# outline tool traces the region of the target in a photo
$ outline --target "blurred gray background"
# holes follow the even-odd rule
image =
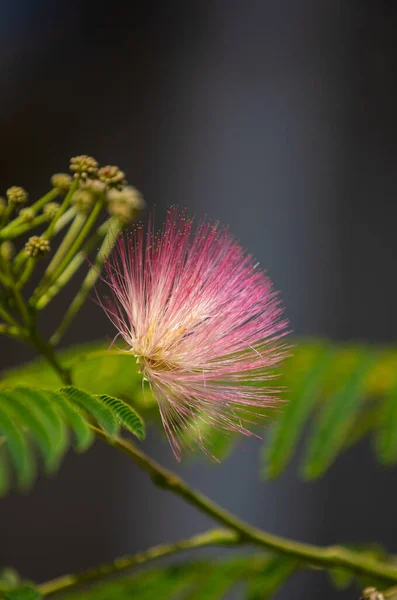
[[[280,290],[296,335],[325,335],[337,339],[395,340],[397,336],[395,262],[397,251],[396,227],[397,91],[397,3],[360,0],[269,0],[133,1],[1,0],[0,5],[0,61],[1,191],[14,184],[25,186],[34,197],[46,191],[50,173],[66,170],[69,157],[81,153],[93,154],[100,162],[119,164],[157,212],[174,202],[187,207],[189,212],[226,222],[241,242],[255,254]],[[196,533],[209,525],[209,520],[169,494],[153,489],[146,475],[105,446],[99,444],[82,458],[70,454],[57,478],[40,482],[28,498],[13,493],[0,503],[0,564],[12,564],[25,576],[40,581],[167,540]],[[368,441],[348,451],[317,484],[300,484],[294,464],[275,484],[258,482],[258,443],[245,439],[220,467],[202,461],[177,465],[166,443],[150,438],[146,450],[226,507],[266,530],[319,544],[378,540],[397,553],[395,509],[396,471],[376,467]],[[64,344],[114,335],[100,308],[91,303],[82,311]],[[277,598],[336,598],[323,573],[297,574]],[[0,364],[3,368],[29,357],[28,351],[4,338],[0,340]],[[44,324],[50,331],[58,317],[53,308]],[[339,594],[340,599],[358,597],[354,589]],[[62,300],[65,306],[73,295],[72,288]]]

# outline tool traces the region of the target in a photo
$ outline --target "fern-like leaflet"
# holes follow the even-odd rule
[[[71,386],[57,390],[40,390],[27,387],[0,387],[0,495],[5,495],[10,486],[10,466],[13,470],[19,488],[28,489],[35,480],[37,470],[34,447],[37,447],[42,458],[45,472],[49,474],[55,472],[70,444],[69,429],[72,434],[72,443],[75,449],[80,452],[88,449],[95,437],[91,425],[101,428],[110,439],[114,439],[122,428],[132,433],[140,440],[144,439],[145,433],[143,421],[136,411],[124,401],[110,396],[97,396]]]

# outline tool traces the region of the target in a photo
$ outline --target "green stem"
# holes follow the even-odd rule
[[[30,341],[32,344],[38,351],[48,362],[50,364],[61,380],[63,384],[67,385],[71,385],[72,383],[71,375],[68,369],[64,368],[51,345],[45,340],[41,336],[38,331],[36,326],[33,326],[30,333]]]
[[[106,221],[89,239],[83,247],[81,251],[77,253],[65,269],[49,288],[48,287],[36,301],[32,300],[32,303],[37,310],[42,310],[59,292],[70,280],[78,270],[82,264],[86,263],[87,256],[98,244],[103,238],[109,227],[109,221]]]
[[[0,229],[2,229],[7,223],[14,209],[14,205],[11,203],[9,203],[6,208],[0,220]]]
[[[58,191],[55,187],[29,207],[36,213],[46,204],[51,201],[55,199],[59,194],[59,189]],[[8,230],[12,230],[17,227],[23,225],[24,223],[23,217],[19,216],[10,223],[1,233],[2,235]]]
[[[104,200],[104,194],[102,199],[98,200],[75,239],[71,244],[60,262],[51,274],[47,281],[43,281],[44,286],[39,286],[38,290],[35,293],[35,297],[39,298],[50,284],[50,283],[58,278],[69,264],[75,255],[79,250],[94,224],[103,206]]]
[[[397,597],[397,586],[394,586],[382,592],[383,595],[385,599],[393,599],[395,600]]]
[[[49,225],[46,231],[43,235],[46,239],[51,239],[55,233],[56,224],[68,208],[73,196],[79,185],[79,178],[76,178],[64,199],[56,214],[54,218]]]
[[[18,327],[13,326],[2,323],[0,323],[0,334],[3,335],[16,339],[23,339],[24,337],[23,331]]]
[[[75,209],[71,208],[62,215],[57,222],[54,229],[54,236],[64,227],[70,222],[75,215]],[[14,267],[15,272],[18,274],[23,266],[28,257],[26,253],[24,248],[22,248],[13,261]]]
[[[43,282],[50,280],[53,273],[62,260],[83,226],[86,220],[87,216],[78,212],[75,217],[63,239],[45,272]]]
[[[0,240],[8,240],[13,239],[35,228],[44,223],[48,222],[48,217],[45,215],[40,215],[36,217],[29,223],[23,223],[23,221],[17,226],[13,222],[7,227],[0,232]]]
[[[16,319],[0,304],[0,317],[7,323],[12,327],[14,327],[18,329],[20,328],[20,325]]]
[[[147,472],[156,486],[169,491],[178,496],[211,518],[225,526],[237,535],[239,543],[252,544],[295,559],[310,566],[331,569],[336,567],[349,569],[355,573],[381,579],[390,583],[397,583],[397,566],[389,562],[382,562],[357,552],[338,546],[321,547],[311,544],[294,541],[268,533],[252,526],[220,506],[203,494],[190,487],[183,479],[159,464],[132,443],[121,438],[111,441],[101,429],[91,426],[97,436],[129,457],[134,463]],[[73,383],[70,375],[60,364],[51,346],[38,338],[37,348],[47,359],[65,384]],[[103,575],[95,570],[97,577]]]
[[[71,303],[58,328],[54,333],[50,340],[53,345],[57,345],[64,335],[70,325],[85,302],[88,296],[99,277],[105,261],[109,256],[113,249],[121,229],[121,224],[117,222],[114,229],[109,225],[109,230],[99,250],[94,264],[90,269],[81,286],[78,292]]]
[[[19,290],[21,290],[29,280],[34,270],[38,260],[36,257],[27,257],[28,259],[22,272],[16,284]]]
[[[31,318],[24,300],[22,296],[18,287],[15,284],[12,288],[12,292],[15,299],[16,306],[19,313],[24,321],[25,325],[29,326],[31,322]]]
[[[106,576],[123,571],[139,565],[185,551],[215,545],[233,545],[239,542],[238,535],[228,530],[215,529],[185,540],[155,546],[144,551],[133,555],[120,557],[111,562],[83,572],[78,574],[69,574],[44,583],[39,586],[40,593],[45,596],[68,589],[73,588],[79,585],[99,580]]]
[[[55,235],[60,231],[73,219],[76,214],[76,210],[74,206],[73,206],[67,210],[56,222],[54,229],[54,235]]]
[[[192,488],[179,477],[163,467],[130,442],[120,439],[111,442],[100,429],[94,428],[97,436],[109,443],[126,455],[136,464],[148,473],[156,486],[170,491],[223,525],[238,533],[242,542],[250,543],[300,560],[311,565],[324,568],[344,567],[356,573],[378,577],[386,581],[397,583],[397,566],[381,562],[339,546],[321,547],[310,544],[298,542],[267,533],[250,525],[221,507],[204,495]]]

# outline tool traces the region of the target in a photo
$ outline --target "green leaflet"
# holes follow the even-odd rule
[[[1,438],[2,442],[0,446],[0,498],[6,495],[10,484],[8,463],[7,452],[5,445],[5,438]]]
[[[7,600],[41,600],[42,596],[35,587],[28,584],[24,584],[19,587],[6,593],[4,598]]]
[[[9,466],[13,466],[18,484],[22,488],[28,488],[33,482],[36,475],[36,455],[29,441],[33,442],[38,446],[47,472],[55,472],[70,443],[68,432],[69,427],[74,433],[76,451],[84,451],[90,446],[94,438],[94,433],[91,422],[102,427],[109,436],[115,436],[119,429],[119,425],[132,432],[141,440],[144,436],[144,423],[136,411],[117,398],[102,395],[96,397],[74,387],[63,388],[58,391],[34,389],[26,387],[0,388],[0,497],[5,495],[10,486]]]
[[[14,467],[18,484],[22,490],[30,487],[35,477],[35,463],[26,438],[16,423],[16,414],[5,400],[4,391],[0,391],[0,434],[6,438],[6,444],[10,457],[12,463]],[[5,486],[3,482],[0,488]]]
[[[108,407],[110,407],[116,418],[123,427],[135,435],[138,439],[143,440],[145,439],[145,428],[142,420],[135,410],[126,403],[119,399],[103,394],[95,396],[97,398]]]
[[[111,581],[94,584],[91,588],[67,594],[62,596],[62,600],[169,600],[178,598],[178,600],[186,597],[183,593],[189,588],[192,578],[196,576],[195,569],[192,570],[190,565],[174,566],[159,569],[154,569],[146,570],[131,577],[123,577]]]
[[[294,362],[294,369],[286,373],[285,384],[287,391],[288,402],[282,413],[276,417],[276,421],[269,433],[268,447],[263,450],[264,475],[271,478],[279,476],[286,466],[294,453],[304,426],[312,411],[314,405],[318,399],[322,390],[325,373],[331,362],[333,355],[333,350],[329,347],[320,346],[317,344],[307,348],[301,365],[297,358]]]
[[[326,401],[313,425],[312,430],[307,446],[307,450],[303,466],[303,476],[307,479],[313,479],[323,474],[331,464],[344,445],[350,429],[365,397],[363,394],[364,378],[375,358],[374,351],[365,350],[360,353],[356,364],[351,371],[344,384],[340,390]]]
[[[73,386],[68,386],[60,389],[60,393],[64,395],[67,399],[94,416],[98,423],[104,430],[108,434],[110,438],[114,438],[117,434],[119,429],[115,414],[111,411],[107,405],[99,400],[98,397],[93,396]]]
[[[71,370],[75,386],[80,388],[91,394],[106,394],[112,396],[126,398],[134,402],[135,406],[142,408],[155,407],[155,402],[149,389],[142,393],[142,376],[138,371],[135,358],[129,353],[115,355],[108,351],[109,345],[102,342],[84,344],[59,351],[58,356],[63,365]],[[2,373],[3,382],[10,386],[21,385],[32,387],[40,386],[47,389],[58,390],[61,384],[59,378],[48,363],[41,358],[16,368],[10,369]]]
[[[12,393],[5,390],[1,393],[0,402],[3,406],[8,404],[10,409],[14,414],[15,418],[28,427],[33,438],[36,441],[41,453],[47,471],[51,471],[54,466],[52,458],[53,458],[52,443],[51,434],[45,426],[43,422],[36,412],[34,405],[29,406],[22,402],[14,389]]]
[[[73,404],[64,396],[58,392],[50,391],[44,391],[43,393],[54,405],[65,422],[71,429],[75,438],[74,446],[77,452],[83,452],[90,447],[94,440],[94,435],[80,409]]]
[[[34,436],[35,440],[41,449],[45,465],[48,472],[52,472],[57,469],[59,463],[68,446],[67,430],[65,425],[54,408],[51,403],[42,391],[29,389],[30,388],[17,387],[12,392],[12,398],[10,398],[14,405],[17,404],[29,411],[36,422],[36,431],[33,422],[31,426],[26,416],[23,420],[26,426],[30,429]],[[42,436],[42,432],[45,432],[45,437]]]
[[[275,557],[264,554],[256,554],[230,558],[223,560],[195,561],[157,568],[151,568],[132,576],[122,577],[109,581],[96,583],[91,588],[68,593],[61,596],[62,600],[222,600],[237,585],[241,586],[241,593],[238,597],[259,600],[267,598],[276,591],[297,567],[296,561],[283,557]]]
[[[282,556],[277,556],[270,559],[259,575],[253,579],[249,586],[247,600],[265,600],[272,597],[273,595],[297,568],[297,563],[293,559]]]
[[[339,453],[369,433],[376,432],[376,449],[379,459],[387,464],[397,461],[397,418],[396,386],[397,350],[393,347],[378,348],[373,354],[356,390],[354,378],[363,354],[372,352],[366,344],[326,342],[319,340],[301,340],[296,343],[289,357],[281,367],[275,387],[283,387],[282,396],[286,401],[281,410],[272,411],[267,421],[268,436],[267,447],[263,453],[266,476],[277,477],[291,460],[306,424],[313,419],[313,425],[306,462],[314,463],[305,468],[305,476],[310,478],[322,474]],[[85,449],[93,440],[87,413],[111,436],[121,421],[120,415],[114,415],[115,420],[112,424],[103,412],[103,407],[98,407],[95,415],[95,395],[122,398],[148,420],[161,425],[158,408],[149,388],[142,388],[142,377],[137,370],[135,358],[130,354],[108,349],[107,345],[101,343],[82,345],[59,353],[60,360],[72,373],[76,388],[82,388],[92,399],[90,409],[86,402],[83,406],[69,399],[62,409],[61,400],[55,403],[54,408],[64,423],[73,430],[76,450]],[[40,360],[4,373],[0,386],[24,386],[34,390],[41,387],[55,391],[61,386],[57,377],[46,363]],[[212,427],[203,426],[210,453],[223,459],[239,436],[227,437]],[[134,421],[129,419],[126,428],[134,431],[138,438],[143,434],[135,429]],[[371,398],[371,402],[363,402],[366,397]],[[264,385],[269,388],[269,382],[265,380]],[[343,439],[342,443],[333,432]]]
[[[221,564],[209,565],[204,573],[197,577],[192,585],[192,589],[184,598],[184,600],[221,600],[225,595],[237,582],[243,578],[247,570],[247,566],[246,561],[231,561]]]
[[[391,465],[397,461],[397,377],[394,384],[391,388],[389,393],[384,400],[382,409],[380,415],[380,423],[375,442],[375,447],[378,458],[384,465]],[[397,371],[397,364],[396,366],[396,373]]]

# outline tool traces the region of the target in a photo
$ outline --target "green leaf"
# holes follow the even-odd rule
[[[7,592],[5,596],[6,600],[41,600],[42,597],[38,590],[33,586],[28,584],[23,584],[17,588],[8,592]]]
[[[145,439],[145,429],[144,424],[141,418],[133,408],[123,401],[117,398],[103,394],[101,395],[97,395],[94,397],[109,407],[116,418],[123,427],[135,435],[138,439],[143,440]]]
[[[119,427],[115,416],[106,404],[100,401],[95,397],[73,386],[69,386],[61,388],[60,392],[69,400],[93,415],[98,423],[111,438],[113,438],[117,435]]]
[[[33,483],[36,473],[36,455],[29,441],[36,443],[39,449],[47,471],[53,472],[58,466],[70,444],[68,429],[70,427],[76,439],[75,444],[78,451],[85,451],[94,440],[94,431],[90,424],[93,417],[108,435],[114,436],[118,432],[120,424],[141,439],[144,437],[144,423],[136,411],[119,399],[103,395],[96,397],[73,387],[63,388],[59,391],[35,389],[20,386],[15,388],[0,388],[0,497],[4,496],[10,486],[9,463],[13,467],[20,488],[27,488]]]
[[[71,429],[75,438],[75,449],[79,452],[83,452],[91,446],[94,440],[94,435],[80,409],[69,401],[66,397],[59,393],[51,391],[44,391],[45,395],[51,400],[61,416]]]
[[[379,429],[378,429],[375,446],[378,458],[384,465],[391,465],[397,461],[397,378],[384,402],[381,412]]]
[[[322,475],[331,464],[343,446],[350,429],[358,412],[363,399],[364,378],[375,358],[373,352],[366,350],[359,355],[357,363],[350,373],[344,386],[332,397],[327,400],[314,423],[310,439],[308,443],[306,456],[304,461],[303,472],[305,478],[312,479]]]
[[[282,413],[277,416],[276,422],[269,432],[268,448],[264,451],[264,466],[266,470],[265,475],[271,478],[277,477],[286,467],[295,450],[306,421],[309,417],[314,406],[319,397],[324,384],[324,376],[334,354],[332,348],[314,345],[305,349],[304,364],[300,364],[298,359],[294,359],[294,370],[286,374],[285,383],[287,390],[288,401]]]
[[[329,571],[329,576],[334,587],[341,590],[349,587],[353,583],[354,579],[354,574],[350,571],[340,568],[336,568]]]
[[[17,417],[14,411],[9,407],[8,402],[5,397],[4,390],[0,390],[0,434],[6,437],[7,448],[16,473],[18,484],[22,489],[26,489],[30,487],[35,477],[35,463],[27,441],[20,429],[15,421]]]
[[[191,580],[195,575],[195,571],[192,571],[190,565],[185,566],[173,566],[160,569],[153,569],[145,571],[129,577],[124,577],[114,580],[93,585],[91,588],[67,594],[66,596],[62,596],[63,600],[161,600],[169,600],[185,596],[178,596],[189,587]]]
[[[16,389],[11,392],[3,391],[0,397],[0,402],[3,406],[9,403],[9,408],[14,412],[15,417],[28,427],[41,452],[47,470],[51,470],[53,466],[52,440],[51,435],[36,412],[34,405],[28,406],[19,398]]]
[[[249,585],[248,600],[264,600],[273,596],[273,595],[297,568],[297,563],[292,559],[282,556],[270,558],[267,564],[262,570],[260,574],[255,577]]]
[[[230,591],[233,586],[243,577],[247,569],[246,562],[237,562],[233,561],[222,564],[216,564],[211,567],[207,567],[206,571],[196,578],[192,585],[193,590],[187,594],[185,600],[219,600],[225,597],[225,594]]]
[[[19,407],[21,420],[29,429],[40,449],[42,453],[45,465],[48,472],[52,472],[57,469],[59,463],[68,446],[68,439],[66,427],[46,395],[42,390],[34,390],[22,387],[18,387],[13,389],[9,398],[13,405]]]
[[[5,438],[1,438],[2,444],[0,447],[0,498],[4,497],[8,491],[10,484],[9,470],[8,465],[7,454],[7,450],[5,446]]]

